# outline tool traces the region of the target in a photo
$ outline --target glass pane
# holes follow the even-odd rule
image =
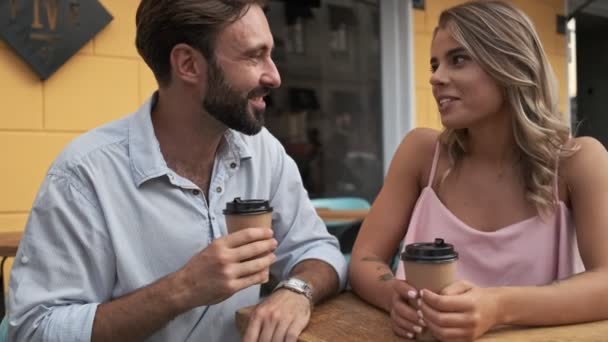
[[[608,16],[602,16],[584,13],[580,13],[575,16],[576,24],[575,28],[576,40],[576,73],[577,91],[572,113],[576,114],[576,121],[573,126],[574,133],[578,136],[590,136],[599,140],[604,146],[608,148],[608,117],[605,112],[608,104],[608,84],[606,80],[608,76],[608,37],[606,33],[608,29]]]
[[[274,0],[269,3],[268,17],[275,41],[273,56],[282,77],[282,87],[272,92],[266,117],[266,126],[284,145],[288,153],[296,162],[311,197],[358,196],[372,201],[379,191],[383,176],[381,125],[382,115],[379,16],[379,0]]]

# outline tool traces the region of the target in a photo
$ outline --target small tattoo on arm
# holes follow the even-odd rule
[[[388,281],[394,278],[394,275],[391,273],[388,273],[381,275],[379,278],[380,281]]]
[[[376,271],[378,271],[391,272],[390,268],[388,266],[384,265],[380,266],[378,266],[376,267]]]
[[[368,262],[380,263],[381,265],[376,266],[376,271],[383,271],[387,272],[383,274],[377,278],[381,281],[388,281],[394,278],[394,276],[391,271],[386,262],[383,260],[377,257],[369,256],[367,256],[360,259],[361,261]]]

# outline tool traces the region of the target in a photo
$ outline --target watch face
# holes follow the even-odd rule
[[[309,286],[303,281],[299,279],[295,278],[290,278],[288,281],[290,284],[301,288],[303,289]]]
[[[278,284],[277,288],[279,288],[283,287],[302,294],[306,296],[307,298],[312,299],[312,288],[306,282],[296,278],[290,278]]]

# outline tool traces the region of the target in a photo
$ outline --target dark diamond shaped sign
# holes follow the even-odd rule
[[[1,0],[0,5],[0,37],[20,55],[43,80],[48,78],[95,35],[105,27],[113,18],[105,8],[96,0]]]

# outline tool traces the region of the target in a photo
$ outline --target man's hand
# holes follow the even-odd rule
[[[264,342],[295,342],[301,333],[308,324],[311,314],[311,302],[304,295],[296,293],[286,289],[279,289],[263,302],[256,306],[251,315],[248,327],[243,339],[244,342],[253,342],[257,341]]]
[[[241,290],[250,286],[268,281],[269,273],[269,267],[274,261],[276,257],[272,252],[277,247],[277,242],[273,237],[273,230],[266,228],[248,228],[223,237],[214,241],[206,248],[196,255],[181,269],[176,274],[178,288],[184,295],[180,297],[184,306],[194,307],[219,303]]]
[[[467,341],[472,341],[494,326],[497,321],[498,308],[494,288],[479,288],[470,283],[463,281],[458,281],[445,288],[439,295],[427,290],[421,290],[421,302],[419,314],[434,336],[444,342],[456,341],[460,342]]]

